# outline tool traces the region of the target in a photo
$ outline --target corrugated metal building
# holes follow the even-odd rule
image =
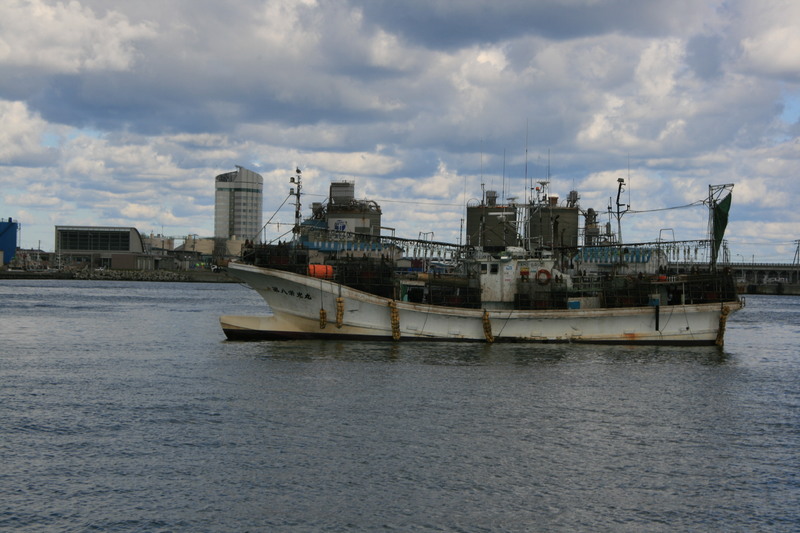
[[[17,237],[19,225],[10,218],[6,221],[0,221],[0,252],[2,252],[2,265],[8,264],[13,258],[16,252],[17,244]]]
[[[100,267],[116,269],[125,269],[148,270],[153,269],[153,256],[146,254],[142,237],[136,228],[129,227],[55,226],[55,249],[56,259],[61,266],[96,268]]]

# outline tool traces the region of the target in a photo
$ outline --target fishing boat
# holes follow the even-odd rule
[[[432,232],[411,240],[381,234],[379,204],[354,198],[352,182],[332,183],[328,202],[312,204],[312,215],[303,221],[300,215],[301,172],[292,178],[296,209],[292,240],[274,243],[246,243],[241,259],[228,264],[228,274],[247,284],[263,298],[271,312],[262,316],[222,316],[219,321],[228,340],[335,339],[403,341],[546,342],[626,344],[722,345],[728,316],[743,306],[724,258],[727,254],[723,239],[733,185],[709,186],[710,238],[688,241],[658,239],[651,242],[623,244],[608,222],[603,228],[593,210],[581,210],[575,190],[562,205],[547,189],[548,181],[539,182],[534,198],[524,204],[498,203],[495,191],[485,191],[482,199],[467,206],[466,245],[434,241]],[[625,180],[620,179],[617,197],[617,222],[623,213],[620,200]]]

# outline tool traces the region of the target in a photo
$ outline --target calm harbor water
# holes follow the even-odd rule
[[[291,342],[236,343],[225,341],[217,321],[220,314],[262,314],[265,308],[255,293],[235,284],[207,284],[0,280],[0,530],[30,531],[799,531],[800,519],[800,297],[748,296],[746,309],[730,317],[725,349],[502,344]]]

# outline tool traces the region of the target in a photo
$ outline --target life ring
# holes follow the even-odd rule
[[[550,283],[552,276],[551,272],[545,269],[539,269],[536,274],[536,280],[538,284],[543,285]]]

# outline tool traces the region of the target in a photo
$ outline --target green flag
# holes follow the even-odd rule
[[[713,243],[714,247],[713,254],[714,259],[716,259],[725,231],[728,222],[729,214],[732,198],[732,193],[729,193],[725,198],[715,205],[713,216]]]

